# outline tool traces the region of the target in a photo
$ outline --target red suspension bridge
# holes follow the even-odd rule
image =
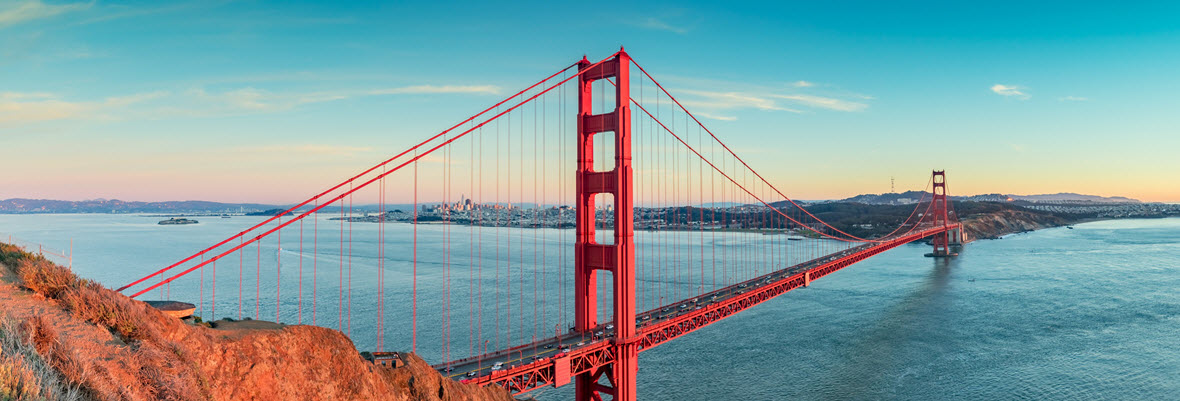
[[[950,256],[961,241],[960,224],[947,198],[945,174],[936,170],[913,211],[888,234],[865,239],[842,231],[808,211],[759,174],[622,49],[599,62],[576,62],[428,139],[218,243],[120,288],[134,295],[199,299],[198,313],[207,319],[252,318],[334,327],[347,333],[363,350],[410,349],[431,361],[444,375],[480,385],[498,384],[515,393],[574,383],[578,400],[636,400],[637,355],[899,245],[930,237],[934,256]]]

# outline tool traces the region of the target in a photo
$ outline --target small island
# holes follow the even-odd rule
[[[170,219],[159,221],[158,224],[161,225],[178,225],[197,224],[199,221],[190,219],[183,218],[168,218]]]

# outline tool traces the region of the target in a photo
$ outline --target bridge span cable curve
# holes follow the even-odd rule
[[[217,244],[121,288],[116,291],[124,290],[200,256],[207,252],[242,236],[246,233],[277,219],[281,216],[309,203],[346,184],[350,184],[350,189],[330,199],[321,205],[304,212],[296,217],[248,240],[244,243],[234,247],[160,282],[131,295],[134,298],[170,282],[227,255],[261,239],[285,227],[295,221],[303,219],[330,204],[340,200],[384,177],[424,157],[464,136],[549,91],[583,74],[590,69],[588,68],[566,78],[527,99],[521,101],[475,126],[415,156],[391,169],[355,186],[351,185],[358,177],[396,160],[407,153],[417,151],[419,148],[453,130],[453,127],[367,170],[363,173],[337,185],[331,189],[256,225]],[[560,71],[492,107],[497,107],[569,69],[572,65]],[[614,57],[616,53],[592,65],[598,66]],[[472,117],[454,127],[460,126],[476,117]],[[490,108],[478,114],[482,115],[492,108]]]
[[[640,65],[633,59],[630,61],[646,76],[682,110],[690,117],[726,150],[764,183],[789,202],[794,206],[825,226],[856,241],[863,242],[882,242],[878,240],[870,240],[854,236],[837,229],[812,214],[782,192],[749,166],[745,161],[726,145],[693,114],[689,111],[661,84],[657,81]]]
[[[121,292],[130,287],[134,286],[203,255],[208,252],[228,243],[236,238],[244,238],[245,234],[264,226],[280,217],[318,200],[322,197],[374,171],[379,167],[383,167],[460,127],[497,108],[524,93],[575,67],[578,63],[574,63],[539,81],[462,121],[394,156],[369,168],[338,184],[304,201],[242,231],[222,241],[131,283],[120,287],[116,291]],[[578,75],[574,75],[554,85],[560,85]],[[497,116],[487,120],[489,121],[497,118]],[[606,61],[609,57],[598,63]],[[338,199],[333,199],[330,203]],[[303,219],[301,215],[298,219]]]
[[[915,207],[908,218],[893,231],[883,236],[878,240],[861,238],[853,236],[833,227],[829,224],[815,216],[792,200],[771,184],[743,160],[731,149],[721,141],[662,86],[636,63],[632,60],[634,64],[682,109],[690,117],[739,162],[762,181],[764,187],[769,187],[798,209],[825,226],[850,238],[842,238],[815,230],[816,233],[831,239],[846,242],[884,242],[890,236],[900,231],[916,212],[921,202],[916,203]],[[715,164],[677,134],[655,115],[653,115],[642,103],[631,97],[631,102],[640,108],[646,115],[657,123],[660,127],[712,168],[750,196],[783,217],[803,227],[808,226],[775,207],[747,187],[723,171]],[[923,193],[923,200],[926,192],[924,188]],[[927,188],[931,185],[927,182]],[[608,79],[613,85],[615,83]]]

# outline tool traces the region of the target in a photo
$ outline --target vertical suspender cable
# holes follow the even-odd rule
[[[495,347],[500,350],[500,319],[501,315],[500,306],[501,285],[500,284],[500,233],[500,216],[497,214],[493,216],[495,247],[495,252],[494,291],[496,292],[495,303],[496,307],[495,316]],[[497,130],[495,144],[495,203],[493,211],[498,211],[501,205],[500,200],[500,184],[501,176],[499,152],[501,144],[501,137],[500,120],[497,118]]]
[[[276,232],[277,249],[276,254],[276,316],[275,321],[276,323],[280,322],[281,296],[281,256],[282,252],[281,243],[281,229]],[[277,222],[281,225],[282,223],[282,211]]]
[[[473,207],[465,207],[470,216],[469,229],[469,334],[469,356],[476,354],[474,349],[475,309],[474,311],[475,279],[474,273],[475,257],[475,216],[474,205],[470,205]],[[482,136],[482,128],[479,135],[469,138],[469,160],[471,160],[469,172],[469,199],[475,198],[474,185],[475,181],[474,179],[475,173],[474,152],[475,144],[474,139]]]
[[[260,291],[261,275],[260,271],[261,267],[261,239],[256,241],[256,314],[255,318],[256,320],[260,319]]]
[[[242,288],[243,284],[244,260],[244,248],[239,248],[239,257],[240,261],[239,268],[239,278],[238,285],[239,283],[238,306],[238,312],[237,316],[238,320],[242,320],[242,300],[243,292]],[[239,237],[240,239],[240,247],[244,242],[244,235],[243,237]]]
[[[385,216],[384,206],[385,200],[385,179],[383,178],[378,181],[378,214],[377,221],[378,227],[377,250],[377,264],[376,271],[377,275],[376,298],[376,320],[377,330],[376,334],[378,351],[383,351],[384,318],[383,307],[383,281],[384,259],[384,238]],[[386,172],[385,165],[382,168],[382,175]]]
[[[414,164],[413,192],[413,204],[414,208],[413,219],[413,265],[412,314],[412,351],[416,353],[417,349],[416,334],[417,336],[417,284],[418,280],[417,271],[417,246],[418,240],[417,236],[418,220],[418,163],[415,159]],[[415,149],[415,157],[417,157],[417,152]]]
[[[217,276],[216,259],[212,263],[212,292],[211,309],[210,320],[212,321],[216,320],[216,282]]]
[[[313,282],[312,311],[312,324],[315,325],[317,316],[317,301],[318,265],[318,214],[312,214],[311,216],[313,220],[313,247],[312,251],[313,255],[313,271],[312,278]],[[318,208],[318,196],[315,201],[315,207]]]
[[[204,297],[204,284],[205,280],[204,273],[204,269],[203,266],[200,270],[200,282],[199,286],[200,290],[199,289],[200,305],[200,314],[204,315],[205,306]],[[201,261],[204,262],[204,256],[202,253],[201,257]]]
[[[344,254],[344,236],[345,210],[344,199],[340,198],[340,213],[341,217],[339,231],[339,258],[338,281],[338,331],[344,331],[344,263],[345,259]],[[350,181],[350,191],[352,186]]]
[[[533,211],[533,263],[532,267],[533,273],[533,306],[534,340],[538,333],[539,316],[538,313],[538,305],[541,301],[538,297],[539,290],[538,273],[538,247],[539,217],[538,212],[541,208],[543,202],[539,202],[538,193],[538,156],[537,149],[539,137],[538,126],[537,103],[534,103],[534,134],[533,147],[534,151],[533,156],[533,200],[534,204]],[[544,102],[545,98],[543,94],[540,102]]]
[[[347,333],[350,338],[352,337],[351,326],[352,289],[352,253],[353,248],[352,244],[353,212],[353,196],[351,193],[348,198],[349,203],[348,218],[348,259],[347,263],[348,267],[347,280],[348,280],[347,287],[348,294],[347,299]]]
[[[300,234],[299,241],[299,254],[298,261],[299,259],[298,290],[298,316],[297,318],[298,324],[302,324],[302,310],[303,302],[302,298],[303,278],[303,257],[304,235],[303,228],[304,230],[304,221],[301,218],[299,230]]]

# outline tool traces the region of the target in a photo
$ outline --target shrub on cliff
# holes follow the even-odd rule
[[[24,251],[19,247],[15,245],[4,243],[0,243],[0,263],[9,266],[13,266],[21,260],[32,259],[38,258],[37,256]]]
[[[15,269],[25,286],[37,293],[52,299],[59,299],[69,290],[73,290],[81,287],[86,283],[70,271],[43,258],[27,258],[16,262]]]
[[[88,321],[111,329],[126,341],[140,341],[152,339],[156,337],[151,325],[147,324],[158,317],[148,315],[147,306],[108,290],[95,283],[89,282],[61,293],[60,299],[63,305],[77,316]]]
[[[104,288],[99,284],[79,278],[67,269],[42,258],[36,258],[26,254],[26,258],[15,260],[14,269],[25,287],[47,298],[59,300],[64,307],[80,318],[111,329],[125,340],[145,340],[153,337],[150,327],[143,325],[155,317],[147,314],[147,306],[141,303],[137,303],[126,297]]]

